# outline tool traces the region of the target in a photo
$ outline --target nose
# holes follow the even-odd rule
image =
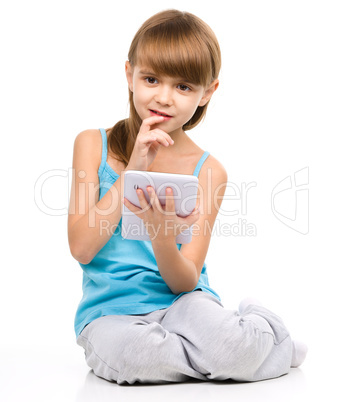
[[[170,85],[160,85],[159,84],[158,89],[155,95],[155,101],[160,104],[162,105],[166,105],[171,106],[173,102],[173,91]]]

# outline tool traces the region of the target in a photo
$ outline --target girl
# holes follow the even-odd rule
[[[129,118],[120,121],[111,129],[87,130],[79,134],[75,140],[73,166],[75,172],[69,209],[68,232],[71,254],[80,264],[83,271],[83,297],[76,312],[75,329],[78,344],[84,348],[87,362],[96,375],[119,384],[180,382],[188,379],[254,381],[277,377],[287,373],[291,366],[298,366],[305,357],[305,348],[295,347],[281,319],[255,301],[249,300],[240,303],[239,312],[224,309],[217,294],[209,285],[205,260],[210,241],[210,235],[225,192],[227,174],[222,164],[195,144],[186,133],[204,118],[210,100],[219,85],[218,77],[221,64],[220,49],[216,38],[209,26],[192,14],[175,10],[167,10],[154,15],[143,24],[133,39],[125,66],[129,92],[130,111]],[[122,173],[129,169],[197,175],[199,180],[198,205],[190,215],[184,218],[175,215],[173,193],[168,194],[165,207],[161,206],[153,188],[149,186],[150,204],[148,204],[142,191],[137,190],[141,209],[122,199]],[[157,235],[147,241],[128,240],[121,237],[121,213],[122,202],[142,219],[146,227],[158,227]],[[182,245],[175,242],[176,235],[191,225],[195,228],[191,243]]]

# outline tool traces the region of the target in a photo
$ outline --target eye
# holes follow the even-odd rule
[[[178,86],[180,90],[186,92],[186,91],[190,91],[191,89],[190,87],[184,84],[179,84]]]
[[[144,77],[144,80],[149,84],[153,84],[157,83],[157,82],[156,78],[152,77]]]

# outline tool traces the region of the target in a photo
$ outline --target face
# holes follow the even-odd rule
[[[195,112],[198,106],[204,106],[209,100],[212,94],[218,86],[218,80],[211,84],[210,88],[205,88],[199,85],[195,85],[186,81],[180,77],[179,78],[157,75],[149,68],[137,65],[133,69],[127,61],[126,64],[126,74],[130,90],[133,92],[133,101],[137,112],[142,120],[159,113],[165,114],[169,117],[157,126],[169,133],[181,130],[183,125],[188,122]]]

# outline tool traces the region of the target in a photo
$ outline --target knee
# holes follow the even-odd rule
[[[212,345],[202,352],[202,363],[209,379],[223,380],[230,379],[240,379],[249,380],[262,364],[269,354],[274,344],[274,339],[272,335],[268,333],[262,333],[257,330],[250,331],[240,330],[234,334],[226,334],[217,339]]]
[[[146,383],[150,382],[157,383],[163,383],[162,379],[159,376],[160,368],[162,363],[161,358],[162,353],[159,354],[155,352],[162,346],[163,341],[166,336],[165,330],[157,323],[153,323],[146,325],[139,325],[136,331],[132,331],[127,338],[124,346],[121,352],[118,384],[127,383],[132,384],[136,382]]]

